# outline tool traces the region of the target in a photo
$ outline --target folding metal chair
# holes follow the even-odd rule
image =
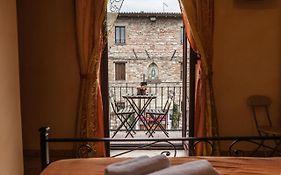
[[[116,101],[113,96],[110,96],[110,100],[111,106],[113,110],[113,111],[117,117],[120,121],[121,123],[117,128],[115,132],[113,134],[112,139],[118,133],[123,126],[125,126],[124,127],[128,133],[126,136],[131,135],[131,137],[134,137],[131,132],[131,131],[135,133],[136,132],[129,129],[132,127],[128,120],[134,113],[134,111],[130,108],[123,108],[119,109],[117,104]]]
[[[163,109],[159,110],[160,109],[153,109],[147,110],[146,115],[146,116],[150,116],[153,120],[152,124],[150,125],[149,132],[146,133],[149,133],[149,137],[152,136],[153,138],[153,133],[155,133],[156,129],[159,127],[168,138],[169,136],[167,130],[166,132],[167,119],[168,113],[171,105],[173,101],[174,96],[173,92],[169,92],[167,100]],[[162,123],[164,123],[164,128]]]
[[[260,136],[281,136],[281,126],[273,126],[272,123],[270,116],[269,109],[270,104],[271,106],[271,100],[269,97],[258,95],[253,95],[248,98],[247,103],[251,108],[253,116],[257,131]],[[278,149],[279,145],[281,145],[281,142],[275,141],[275,147],[273,148],[273,152],[272,154],[277,151],[280,152],[276,149]],[[255,151],[257,151],[260,147],[264,145],[264,142],[260,142],[262,143],[257,147]],[[257,112],[259,108],[264,110],[262,111],[264,111],[262,115],[258,115],[256,114],[260,114],[261,111]]]

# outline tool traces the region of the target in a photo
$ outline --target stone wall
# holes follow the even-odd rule
[[[181,77],[182,47],[183,46],[180,41],[180,37],[181,27],[183,26],[182,21],[180,16],[174,17],[156,17],[156,21],[152,22],[149,17],[140,17],[133,16],[129,17],[119,17],[116,21],[111,31],[108,35],[109,45],[109,79],[110,83],[115,83],[115,69],[114,62],[122,61],[126,63],[126,81],[128,82],[141,81],[144,73],[147,80],[148,74],[148,66],[154,62],[158,67],[160,82],[174,82],[181,81]],[[115,26],[125,26],[126,43],[123,46],[119,45],[115,45]]]

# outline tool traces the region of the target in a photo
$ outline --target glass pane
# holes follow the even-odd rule
[[[120,41],[121,43],[125,43],[125,27],[120,28],[121,30],[121,37]]]
[[[115,30],[115,42],[116,44],[120,43],[120,27],[116,27]]]

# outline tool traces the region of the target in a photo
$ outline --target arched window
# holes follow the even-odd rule
[[[158,67],[154,62],[152,63],[148,66],[148,79],[151,80],[157,80],[158,78]]]

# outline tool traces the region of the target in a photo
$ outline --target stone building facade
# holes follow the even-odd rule
[[[108,19],[109,23],[112,23],[111,29],[108,33],[108,52],[109,86],[110,90],[117,94],[119,101],[122,101],[122,95],[126,93],[136,93],[136,86],[138,86],[140,82],[144,81],[148,82],[149,92],[154,94],[163,95],[158,97],[153,107],[162,108],[167,98],[167,94],[171,89],[175,94],[174,102],[180,106],[181,102],[182,86],[182,72],[183,50],[182,38],[183,36],[183,24],[181,14],[177,13],[119,13],[117,20],[113,22],[111,21],[116,19],[109,14]],[[120,77],[116,79],[116,74],[120,74],[117,70],[117,64],[121,64],[125,75],[120,79]],[[121,38],[123,39],[121,43],[115,42]],[[123,30],[121,35],[119,30]]]
[[[158,72],[157,81],[153,81],[158,83],[165,82],[181,82],[182,46],[182,38],[181,40],[183,23],[182,24],[181,14],[175,13],[120,13],[114,24],[112,32],[109,32],[108,36],[109,54],[109,79],[110,83],[135,82],[142,81],[145,74],[145,80],[149,82],[149,66],[153,63],[157,66]],[[117,45],[115,42],[115,26],[125,26],[125,43],[121,45]],[[122,81],[115,80],[115,63],[124,62],[126,71],[125,80],[120,80]]]

